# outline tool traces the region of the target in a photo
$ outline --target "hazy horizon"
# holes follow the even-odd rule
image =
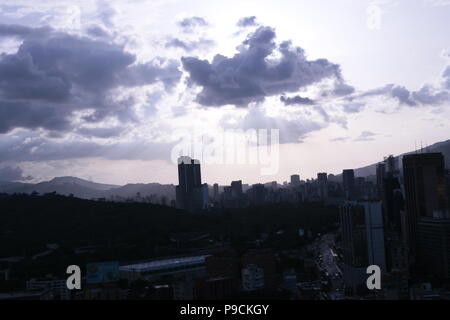
[[[44,1],[4,0],[0,7],[0,178],[29,182],[45,181],[57,176],[73,176],[109,184],[144,183],[177,183],[177,171],[170,154],[183,137],[200,133],[204,139],[216,141],[222,130],[280,130],[277,169],[273,175],[261,175],[261,165],[201,165],[204,182],[226,184],[235,179],[250,183],[289,180],[290,174],[299,174],[304,179],[315,177],[318,172],[338,173],[347,168],[357,168],[381,161],[385,155],[397,155],[450,138],[450,44],[448,40],[450,5],[448,1],[429,0],[299,1],[192,1],[168,0],[86,1]]]

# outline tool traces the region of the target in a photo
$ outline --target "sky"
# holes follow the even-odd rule
[[[289,180],[289,175],[298,174],[304,179],[315,177],[317,172],[340,173],[343,169],[360,167],[380,161],[387,155],[403,153],[450,138],[450,0],[277,0],[202,1],[155,0],[85,1],[2,0],[0,4],[0,181],[40,182],[59,176],[74,176],[104,183],[177,183],[176,157],[180,154],[201,159],[203,182],[229,184],[233,179],[249,183]],[[245,141],[245,158],[232,157],[240,142]],[[197,138],[202,142],[199,149],[190,149]]]

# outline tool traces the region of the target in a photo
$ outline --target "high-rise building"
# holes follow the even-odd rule
[[[232,197],[235,198],[239,198],[241,197],[243,193],[242,186],[242,181],[240,180],[238,181],[234,181],[231,183],[231,187]]]
[[[376,180],[378,197],[381,199],[383,192],[383,186],[384,180],[386,176],[386,167],[385,163],[378,163],[376,167]]]
[[[252,187],[249,191],[250,199],[253,205],[263,205],[265,204],[267,191],[264,185],[262,184],[256,184],[252,186]]]
[[[347,201],[341,208],[341,219],[344,267],[344,282],[347,288],[355,290],[359,287],[364,287],[366,279],[366,270],[368,266],[373,265],[379,266],[382,272],[386,272],[386,263],[384,239],[383,219],[381,206],[381,202],[371,201]]]
[[[364,177],[357,177],[355,178],[355,182],[354,193],[355,199],[361,200],[366,199],[367,201],[366,189],[365,191],[366,181]]]
[[[347,170],[343,170],[342,176],[343,182],[343,187],[344,195],[345,199],[350,200],[355,200],[355,179],[354,170],[352,169],[345,169]]]
[[[216,200],[217,201],[219,197],[219,186],[216,182],[213,186],[213,196],[214,200]]]
[[[327,173],[318,173],[317,175],[317,179],[319,182],[326,183],[328,182],[328,177]]]
[[[325,201],[328,199],[328,178],[327,173],[319,173],[317,174],[318,188],[318,192],[320,200]]]
[[[191,211],[206,209],[208,202],[208,186],[201,183],[201,176],[200,161],[187,157],[180,157],[178,160],[178,172],[179,184],[176,188],[176,197],[177,207],[183,209]]]
[[[418,223],[417,229],[418,233],[418,263],[422,270],[429,274],[441,279],[450,279],[450,219],[421,218]]]
[[[406,205],[406,238],[413,258],[416,256],[418,243],[418,234],[417,227],[421,218],[440,218],[448,216],[448,203],[445,179],[444,156],[440,153],[420,153],[407,155],[403,157],[403,169]]]
[[[298,175],[291,175],[290,180],[290,182],[292,186],[296,186],[300,185],[300,176]]]
[[[391,155],[387,157],[386,157],[384,161],[385,163],[386,173],[391,174],[389,175],[397,176],[399,173],[399,166],[398,164],[399,158],[392,155]]]

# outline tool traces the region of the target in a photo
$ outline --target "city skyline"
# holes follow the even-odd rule
[[[362,167],[357,168],[353,168],[350,166],[343,167],[340,172],[329,172],[321,169],[310,176],[305,176],[300,173],[306,172],[302,170],[298,172],[292,172],[287,176],[282,178],[281,180],[271,179],[267,176],[261,176],[259,180],[249,182],[238,176],[238,175],[233,178],[224,178],[212,177],[210,181],[205,182],[211,187],[217,183],[221,186],[229,185],[234,180],[240,180],[244,185],[263,184],[267,184],[276,181],[281,185],[286,182],[288,183],[292,183],[292,176],[299,176],[301,181],[314,180],[318,180],[318,174],[324,173],[328,175],[340,176],[346,170],[356,171],[368,167],[374,167],[373,173],[369,175],[363,174],[356,175],[355,177],[365,177],[372,176],[374,179],[377,175],[377,171],[376,167],[384,162],[388,156],[388,155],[379,158],[379,161],[375,161]],[[77,175],[73,176],[67,176],[53,177],[46,180],[43,179],[35,182],[26,180],[23,182],[32,183],[37,183],[49,181],[57,178],[72,177],[96,183],[116,185],[117,186],[138,183],[150,184],[155,183],[160,184],[175,185],[179,183],[179,178],[174,169],[177,165],[173,165],[172,170],[175,177],[173,182],[165,183],[158,181],[143,181],[127,182],[123,184],[109,183],[106,181],[93,180],[91,176],[87,177],[81,177]],[[429,147],[417,149],[402,155],[389,155],[394,157],[399,160],[406,154],[428,153]],[[9,177],[12,177],[21,174],[12,168],[8,168],[8,170],[4,170],[3,174]],[[209,165],[202,164],[202,170],[204,171]],[[8,182],[8,178],[2,181],[4,182]],[[187,156],[181,156],[181,158],[185,157],[190,158]],[[228,165],[229,168],[232,165]]]
[[[280,131],[278,172],[270,177],[261,176],[261,165],[204,165],[204,181],[225,183],[240,179],[250,183],[276,180],[283,181],[296,172],[307,178],[321,171],[338,174],[345,168],[357,168],[381,161],[379,155],[400,154],[449,139],[450,89],[449,45],[446,35],[450,7],[446,2],[427,0],[403,1],[362,1],[357,4],[347,1],[285,1],[281,7],[277,1],[267,1],[263,6],[250,0],[243,4],[228,2],[135,1],[72,1],[65,3],[14,1],[5,0],[0,7],[0,71],[4,78],[0,83],[0,181],[8,172],[16,181],[33,182],[44,181],[60,176],[74,176],[112,184],[153,182],[177,183],[170,152],[182,137],[195,131],[209,138],[216,138],[222,130],[276,129]],[[423,25],[415,24],[418,19],[429,22]],[[237,10],[226,10],[225,6],[235,6]]]

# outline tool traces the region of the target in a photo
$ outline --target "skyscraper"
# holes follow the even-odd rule
[[[450,279],[450,219],[446,218],[425,218],[420,219],[417,226],[418,238],[418,265],[421,269],[421,270],[438,278]]]
[[[232,181],[231,185],[232,197],[234,198],[238,198],[242,197],[243,192],[242,187],[242,181],[240,180],[238,181]]]
[[[318,173],[317,176],[318,181],[322,183],[327,183],[328,181],[328,177],[327,173]]]
[[[291,175],[290,180],[290,182],[292,186],[296,186],[300,185],[300,176],[298,175]]]
[[[327,173],[319,173],[317,174],[318,186],[319,196],[320,200],[325,201],[328,199],[328,178]]]
[[[448,212],[448,203],[445,179],[444,156],[440,153],[421,153],[407,155],[403,157],[403,166],[406,207],[406,238],[413,257],[416,255],[418,243],[418,222],[423,218],[442,218],[447,216]]]
[[[355,200],[355,181],[354,170],[352,169],[345,169],[347,170],[343,170],[342,179],[343,177],[343,187],[344,195],[345,199],[350,200]]]
[[[215,201],[217,201],[219,197],[219,186],[216,182],[213,186],[213,197]]]
[[[206,184],[201,184],[201,176],[200,161],[188,157],[180,157],[178,160],[178,172],[179,184],[176,188],[176,197],[177,207],[180,208],[191,211],[205,209],[208,202],[208,189]]]
[[[259,206],[264,204],[266,200],[266,195],[267,191],[264,185],[262,184],[256,184],[252,186],[252,187],[249,191],[250,195],[250,199],[253,205]]]
[[[376,167],[376,180],[378,197],[381,199],[383,192],[383,188],[384,180],[386,176],[386,167],[385,163],[378,163]]]
[[[368,266],[373,265],[379,266],[383,273],[386,271],[386,263],[384,239],[383,219],[381,206],[381,202],[369,201],[347,201],[341,208],[341,215],[342,237],[344,264],[344,282],[347,288],[357,289],[359,287],[364,287],[366,278],[366,270]]]

